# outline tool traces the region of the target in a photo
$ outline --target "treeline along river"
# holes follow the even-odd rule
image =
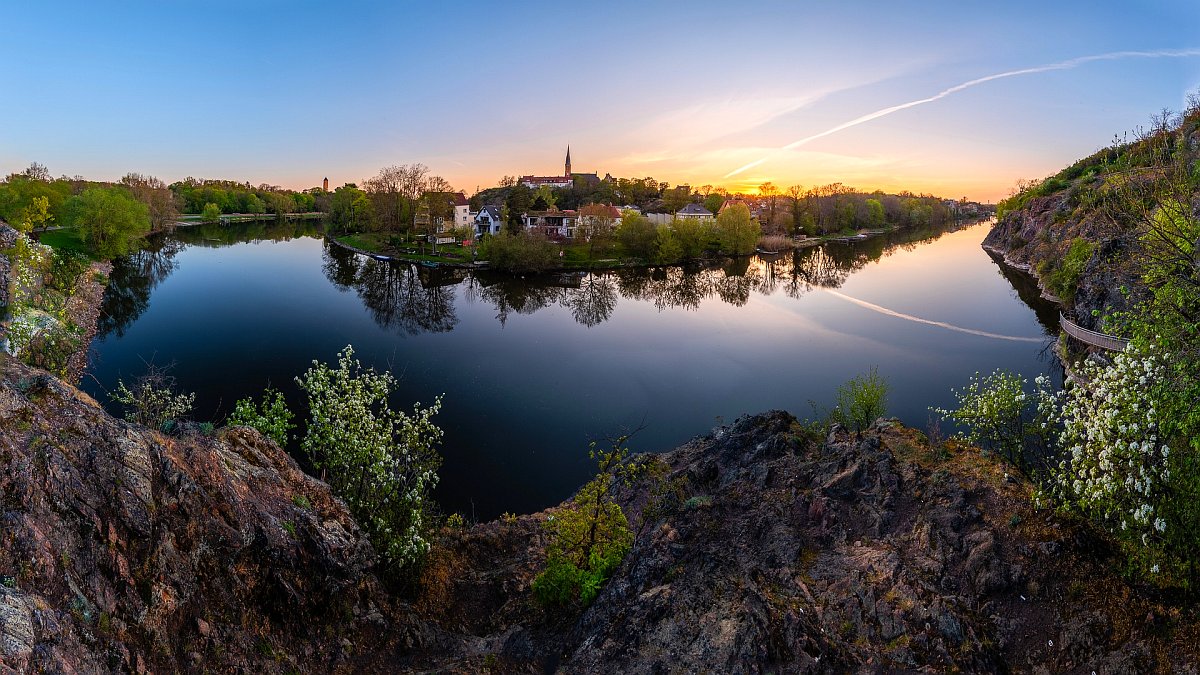
[[[365,364],[391,369],[401,380],[393,405],[403,408],[446,395],[438,423],[446,430],[438,498],[444,509],[480,519],[544,508],[569,496],[589,476],[588,442],[642,426],[630,445],[636,451],[663,451],[745,413],[781,408],[809,418],[831,406],[837,385],[875,365],[891,385],[889,411],[911,425],[927,427],[929,406],[946,406],[972,373],[1006,367],[1029,376],[1057,370],[1047,347],[1057,334],[1055,309],[1040,302],[1029,282],[1000,268],[979,246],[990,224],[975,224],[956,230],[903,231],[864,240],[836,242],[784,254],[733,259],[698,267],[667,267],[523,278],[478,271],[422,267],[359,255],[326,242],[318,223],[260,223],[188,228],[155,238],[145,250],[116,262],[83,387],[103,403],[120,378],[130,381],[152,365],[170,367],[180,389],[197,393],[195,419],[221,421],[237,400],[275,385],[296,408],[299,398],[293,379],[316,359],[330,361],[349,343]]]

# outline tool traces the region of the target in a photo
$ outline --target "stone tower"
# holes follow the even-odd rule
[[[323,181],[323,190],[327,192],[329,188],[329,181],[327,177],[325,177]]]
[[[570,150],[568,145],[566,154],[565,163],[565,171],[564,176],[568,178],[572,177]]]

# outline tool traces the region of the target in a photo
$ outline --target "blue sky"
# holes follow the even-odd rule
[[[333,184],[363,180],[388,164],[422,162],[463,190],[492,185],[504,174],[559,172],[564,145],[571,143],[575,170],[740,188],[771,180],[778,185],[840,182],[866,189],[906,189],[985,199],[1002,198],[1017,179],[1044,176],[1144,122],[1159,108],[1181,108],[1187,93],[1200,87],[1200,56],[1111,60],[989,82],[928,104],[896,112],[781,153],[777,148],[871,112],[925,97],[974,78],[1108,52],[1200,49],[1200,3],[897,3],[693,2],[519,3],[242,2],[4,3],[5,104],[0,105],[0,170],[7,174],[38,160],[55,173],[111,180],[133,170],[175,181],[188,175],[310,187],[328,175]],[[731,178],[729,172],[764,157],[768,160]]]

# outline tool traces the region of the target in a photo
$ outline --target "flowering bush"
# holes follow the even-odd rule
[[[1163,412],[1170,395],[1166,359],[1150,348],[1128,347],[1107,367],[1088,362],[1079,368],[1088,385],[1069,388],[1064,395],[1061,413],[1063,427],[1060,440],[1065,456],[1053,474],[1052,491],[1064,508],[1092,518],[1125,544],[1135,569],[1153,574],[1175,573],[1182,582],[1191,576],[1196,551],[1200,549],[1196,509],[1200,475],[1190,452],[1174,452],[1164,430],[1171,417]]]
[[[430,491],[435,487],[440,457],[435,449],[443,433],[431,420],[441,407],[440,397],[427,409],[415,404],[411,415],[389,408],[388,398],[396,383],[392,374],[363,368],[349,345],[339,355],[336,369],[316,361],[296,382],[307,395],[310,413],[302,447],[316,467],[327,471],[326,478],[333,491],[343,498],[378,550],[390,564],[400,568],[414,562],[430,548],[425,536]]]
[[[1049,378],[1043,375],[1036,377],[1033,397],[1026,393],[1028,381],[1019,374],[997,370],[985,376],[975,373],[963,390],[951,390],[958,403],[955,409],[931,408],[936,413],[965,429],[954,436],[959,440],[1000,453],[1010,462],[1026,472],[1031,467],[1026,449],[1036,447],[1044,451],[1051,446],[1056,414],[1056,397]]]

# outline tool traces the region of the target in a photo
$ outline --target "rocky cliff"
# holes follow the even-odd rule
[[[414,591],[400,592],[377,579],[374,553],[341,503],[275,446],[250,429],[166,436],[111,418],[86,394],[0,355],[0,509],[0,649],[7,672],[207,671],[220,672],[731,672],[930,671],[1196,672],[1200,622],[1191,607],[1128,584],[1111,571],[1106,545],[1083,527],[1031,509],[1028,486],[1007,478],[1000,466],[968,449],[929,446],[919,433],[885,421],[858,437],[839,431],[820,439],[785,412],[744,418],[660,457],[657,470],[621,495],[637,537],[628,557],[589,609],[545,610],[534,602],[528,586],[542,565],[544,513],[443,531]]]
[[[1079,324],[1100,331],[1100,316],[1129,310],[1144,298],[1143,271],[1137,265],[1139,257],[1143,237],[1154,227],[1156,212],[1164,202],[1177,202],[1180,212],[1195,212],[1200,206],[1196,169],[1200,156],[1200,106],[1193,104],[1185,112],[1156,128],[1139,134],[1136,140],[1103,149],[1043,180],[1033,183],[1000,204],[998,220],[983,246],[1010,264],[1037,277],[1045,296],[1061,303]]]

